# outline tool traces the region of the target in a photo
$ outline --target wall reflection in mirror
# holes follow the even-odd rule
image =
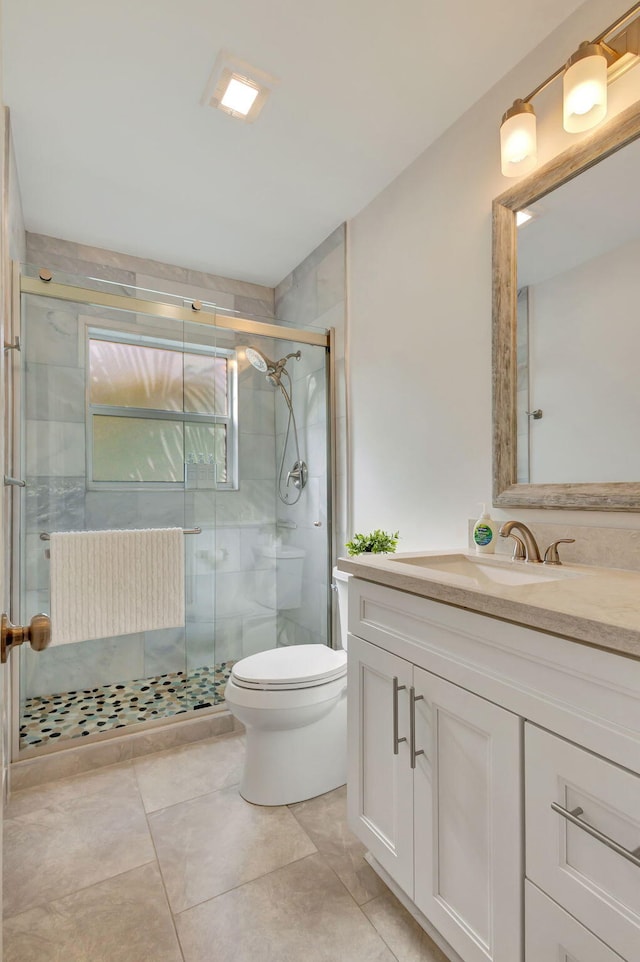
[[[517,388],[517,470],[519,483],[607,482],[640,480],[640,376],[640,191],[637,184],[640,167],[640,140],[636,140],[526,208],[531,217],[519,226],[517,234],[518,313],[517,318],[518,377]]]

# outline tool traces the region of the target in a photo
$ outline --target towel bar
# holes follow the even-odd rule
[[[195,528],[183,529],[183,534],[188,535],[193,535],[200,534],[203,530],[199,527],[193,527]],[[40,535],[40,540],[45,541],[50,541],[50,534],[46,532],[42,532]],[[122,530],[127,530],[126,528]]]

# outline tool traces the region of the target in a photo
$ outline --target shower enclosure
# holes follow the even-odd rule
[[[21,280],[20,350],[13,358],[17,462],[12,471],[27,484],[15,490],[13,607],[24,625],[35,612],[49,612],[49,555],[46,536],[52,532],[167,527],[185,529],[185,627],[90,640],[34,652],[25,645],[13,657],[15,718],[14,757],[26,757],[176,718],[178,714],[217,710],[222,706],[225,683],[235,660],[278,645],[330,643],[330,502],[329,332],[219,312],[215,306],[93,280],[57,275],[49,282],[25,268]]]

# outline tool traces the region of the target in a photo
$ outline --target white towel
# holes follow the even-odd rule
[[[184,565],[184,532],[179,528],[91,531],[80,532],[52,533],[50,537],[50,562],[52,646],[98,638],[130,634],[150,630],[185,626]]]

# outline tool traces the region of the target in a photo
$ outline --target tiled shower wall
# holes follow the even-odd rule
[[[275,577],[272,588],[274,609],[256,601],[256,578],[263,578],[262,603],[265,599],[260,546],[272,542],[275,534],[274,389],[246,365],[239,370],[239,453],[241,486],[239,491],[113,492],[86,491],[84,444],[84,357],[78,346],[79,316],[95,314],[108,320],[110,312],[31,298],[26,345],[26,412],[31,435],[41,441],[27,452],[26,526],[26,586],[25,613],[48,609],[48,565],[39,533],[44,530],[173,525],[202,526],[203,534],[187,537],[187,626],[181,629],[93,641],[34,654],[25,650],[22,677],[24,696],[89,687],[232,660],[276,644]],[[217,303],[221,307],[270,317],[273,312],[273,290],[41,236],[27,234],[27,262],[40,267],[110,280],[126,286],[142,286]]]
[[[309,469],[308,497],[293,506],[278,505],[278,517],[294,522],[297,527],[286,530],[286,541],[306,551],[302,607],[281,612],[279,616],[279,638],[282,643],[300,643],[326,641],[319,636],[318,625],[323,624],[324,613],[319,608],[326,605],[327,569],[319,564],[321,556],[316,547],[325,534],[327,522],[326,510],[327,454],[322,423],[326,385],[317,358],[304,358],[299,362],[289,362],[294,380],[294,408],[301,411],[301,444]],[[287,277],[275,288],[275,307],[278,318],[291,319],[302,325],[335,329],[335,352],[336,408],[333,429],[335,433],[337,453],[336,474],[336,515],[333,520],[337,555],[344,554],[344,544],[347,539],[347,436],[345,370],[345,337],[346,317],[345,226],[341,225]],[[276,425],[279,450],[286,423],[285,405],[276,407]]]
[[[232,660],[273,645],[326,641],[325,620],[327,589],[326,551],[326,448],[324,430],[326,387],[319,348],[303,350],[302,361],[289,363],[295,381],[294,400],[303,456],[310,468],[310,481],[299,504],[288,508],[274,498],[274,484],[286,410],[273,388],[250,367],[240,370],[240,492],[107,493],[84,490],[83,373],[79,364],[70,366],[72,331],[67,331],[50,304],[44,315],[53,310],[53,329],[31,338],[27,416],[49,441],[50,455],[29,466],[34,476],[28,492],[27,582],[29,611],[47,609],[48,568],[39,534],[46,527],[61,530],[78,528],[178,524],[203,526],[203,535],[187,538],[187,632],[176,630],[94,642],[24,657],[23,690],[29,695],[96,685]],[[269,288],[27,232],[27,263],[68,274],[95,277],[126,287],[141,287],[215,303],[221,308],[269,318],[277,317],[301,325],[336,328],[338,475],[338,515],[335,520],[339,554],[346,537],[346,431],[344,369],[345,283],[345,233],[341,226],[273,291]],[[259,547],[277,538],[305,549],[303,605],[282,612],[276,624],[275,611],[256,601],[256,579],[261,579],[263,603],[265,575]],[[54,364],[66,367],[54,405],[45,401],[50,374],[38,354],[38,344],[53,342]],[[67,448],[76,475],[59,458]],[[293,521],[295,529],[276,527],[276,520]]]

